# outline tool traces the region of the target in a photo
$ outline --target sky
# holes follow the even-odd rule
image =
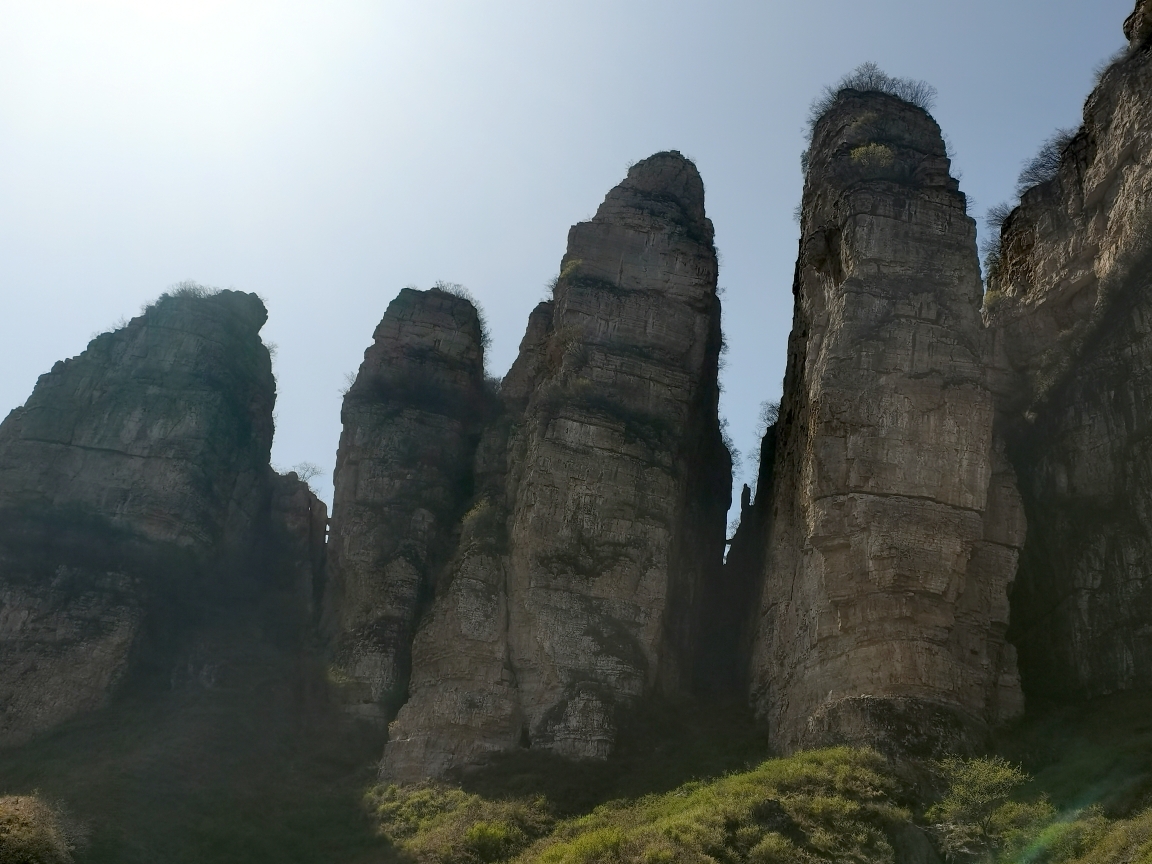
[[[780,398],[792,312],[791,287],[799,230],[792,215],[801,195],[800,157],[808,106],[824,87],[867,60],[891,74],[927,80],[940,91],[934,113],[949,139],[962,186],[980,212],[1010,197],[1021,165],[1056,128],[1078,125],[1095,66],[1125,44],[1120,27],[1134,0],[587,0],[567,4],[549,0],[275,0],[0,0],[0,389],[0,417],[24,402],[41,374],[181,280],[256,292],[270,308],[264,339],[276,344],[277,408],[273,463],[282,468],[312,462],[326,473],[311,482],[329,503],[346,375],[355,371],[388,302],[407,284],[427,289],[438,279],[465,285],[483,306],[492,335],[488,372],[502,376],[513,360],[529,314],[558,270],[570,224],[589,218],[632,163],[661,150],[678,149],[699,165],[720,255],[727,354],[721,408],[737,448],[754,454],[760,403]],[[736,492],[753,471],[747,459],[737,465]]]

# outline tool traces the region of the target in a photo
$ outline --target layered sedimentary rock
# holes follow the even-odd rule
[[[1152,396],[1152,111],[1151,6],[1142,1],[1124,26],[1132,46],[1109,67],[1084,106],[1084,125],[1063,147],[1056,177],[1026,192],[1003,227],[1000,265],[990,284],[988,319],[1013,374],[1003,385],[1004,416],[1009,423],[1011,450],[1028,513],[1029,534],[1013,599],[1013,632],[1027,692],[1045,696],[1086,696],[1152,684]]]
[[[248,592],[237,572],[251,572],[267,549],[255,539],[268,536],[271,471],[268,466],[275,389],[269,356],[258,335],[267,315],[257,296],[228,291],[207,295],[193,288],[165,295],[122,329],[96,337],[82,355],[62,362],[40,378],[32,396],[0,425],[0,740],[9,744],[101,703],[129,668],[133,649],[151,628],[161,638],[205,597]]]
[[[750,673],[752,702],[782,749],[834,741],[865,742],[908,752],[970,745],[986,726],[1015,715],[1022,706],[1013,650],[1005,641],[1010,586],[1025,526],[1011,468],[994,433],[993,396],[987,382],[990,346],[980,318],[981,286],[973,225],[950,169],[940,131],[928,113],[887,94],[844,90],[814,126],[803,203],[801,246],[794,287],[795,316],[770,478],[758,489],[755,518],[766,535],[762,592]],[[738,546],[731,555],[756,559]]]
[[[251,502],[267,468],[273,430],[272,417],[275,389],[269,354],[257,335],[268,315],[257,296],[229,290],[205,296],[190,290],[167,295],[122,329],[98,335],[81,356],[56,363],[51,372],[41,376],[29,401],[9,415],[0,429],[0,508],[76,508],[103,514],[113,525],[148,538],[183,545],[214,542],[248,531],[258,507]]]
[[[329,550],[325,625],[333,641],[335,666],[349,710],[367,717],[386,718],[403,696],[408,674],[410,646],[418,614],[433,594],[435,573],[450,555],[453,530],[472,491],[472,461],[489,401],[484,389],[483,334],[478,313],[470,301],[443,290],[419,291],[406,288],[389,306],[343,403],[343,427],[334,478],[335,492]]]
[[[390,778],[415,781],[520,745],[573,757],[602,757],[612,749],[622,713],[647,693],[681,691],[690,687],[701,587],[720,564],[731,466],[717,423],[717,363],[721,344],[713,229],[704,212],[703,184],[693,164],[676,153],[662,153],[636,164],[589,221],[573,226],[552,301],[535,309],[517,360],[502,386],[503,415],[488,426],[476,453],[477,496],[463,522],[459,546],[437,589],[436,601],[415,639],[410,697],[393,724],[381,773]]]

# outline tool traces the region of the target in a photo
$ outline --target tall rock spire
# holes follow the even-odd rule
[[[486,411],[483,371],[483,332],[478,312],[469,300],[440,289],[421,291],[406,288],[389,305],[342,407],[343,427],[334,475],[334,502],[329,544],[324,626],[333,642],[334,664],[348,710],[367,718],[386,719],[402,700],[407,682],[411,641],[419,612],[432,596],[434,576],[447,560],[453,529],[472,491],[472,460]]]
[[[763,587],[750,673],[752,701],[782,749],[845,740],[911,750],[963,745],[1022,708],[1012,648],[1003,641],[1008,621],[1008,595],[1025,526],[1012,475],[993,430],[993,397],[986,383],[989,344],[980,318],[981,288],[973,222],[952,176],[939,128],[925,111],[886,93],[841,90],[814,127],[803,200],[801,249],[794,283],[795,315],[779,421],[773,431],[775,463],[755,506],[767,510]],[[734,548],[735,559],[758,559]]]
[[[477,453],[478,500],[464,520],[460,545],[414,646],[411,697],[393,724],[382,771],[389,778],[408,780],[434,775],[494,751],[526,746],[577,758],[605,756],[613,748],[621,715],[646,694],[686,690],[691,678],[701,585],[720,564],[730,487],[730,461],[719,430],[717,371],[721,340],[712,225],[704,214],[704,186],[693,163],[675,153],[660,153],[633,166],[625,180],[610,192],[592,220],[573,226],[552,301],[537,308],[505,388],[506,415],[489,429]]]

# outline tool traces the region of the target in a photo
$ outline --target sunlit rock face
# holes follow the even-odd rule
[[[527,746],[575,758],[602,758],[612,750],[622,715],[645,694],[688,690],[699,623],[697,598],[722,559],[731,464],[718,427],[717,365],[721,344],[712,225],[704,213],[704,187],[694,165],[677,153],[662,153],[636,164],[589,221],[573,227],[552,300],[533,311],[520,353],[502,388],[504,413],[487,428],[476,454],[476,498],[463,521],[459,546],[438,587],[436,599],[415,640],[409,700],[393,724],[381,773],[392,779],[413,780],[442,773],[496,752]]]
[[[1026,527],[1011,468],[993,428],[994,400],[987,381],[992,347],[979,316],[982,290],[975,244],[975,226],[952,176],[939,128],[927,113],[890,95],[844,90],[814,128],[803,202],[801,245],[794,286],[795,310],[780,419],[771,431],[773,469],[762,472],[754,519],[764,546],[762,588],[749,673],[753,705],[782,749],[844,741],[918,753],[973,745],[989,725],[1013,716],[1023,708],[1013,650],[1006,642],[1008,597]],[[729,558],[755,561],[757,556],[735,546]]]
[[[329,546],[325,626],[333,642],[335,674],[348,709],[365,717],[386,719],[402,698],[408,677],[411,640],[418,614],[432,596],[435,574],[450,555],[453,530],[472,491],[472,462],[487,404],[483,373],[483,337],[479,316],[471,301],[444,291],[405,289],[389,306],[343,403],[343,428],[334,476],[333,512]]]
[[[0,425],[0,742],[12,744],[103,702],[134,664],[157,662],[178,631],[203,618],[212,603],[230,607],[260,591],[268,565],[291,558],[297,593],[309,595],[323,565],[324,506],[295,477],[278,478],[269,467],[275,387],[269,355],[258,334],[267,316],[260,300],[250,293],[185,290],[166,295],[121,329],[96,337],[82,355],[59,363],[39,380],[31,397]],[[309,528],[301,536],[301,509]]]
[[[1028,515],[1029,534],[1013,599],[1011,635],[1019,650],[1022,676],[1027,693],[1051,697],[1087,696],[1152,685],[1152,403],[1152,208],[1152,55],[1149,5],[1142,1],[1125,25],[1131,48],[1106,71],[1084,106],[1084,123],[1062,150],[1055,178],[1029,190],[1003,226],[1001,266],[990,287],[989,322],[1011,374],[1003,384],[1006,425]]]

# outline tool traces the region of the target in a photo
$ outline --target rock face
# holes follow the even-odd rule
[[[270,471],[271,487],[267,525],[268,537],[265,545],[269,559],[263,568],[266,573],[275,574],[278,587],[288,590],[295,601],[292,606],[299,615],[298,626],[312,630],[318,617],[326,567],[328,521],[327,506],[294,471],[282,476]]]
[[[684,691],[692,685],[693,651],[699,636],[698,598],[722,558],[731,464],[717,424],[717,365],[721,344],[713,230],[703,208],[703,185],[694,165],[677,153],[661,153],[635,165],[588,222],[573,226],[552,301],[535,309],[517,361],[502,385],[503,415],[488,426],[476,453],[476,499],[463,521],[458,549],[437,589],[436,599],[414,642],[411,696],[392,726],[381,774],[397,780],[418,780],[520,745],[572,757],[603,757],[612,749],[621,714],[647,693]]]
[[[1026,527],[1010,468],[993,428],[994,399],[987,382],[991,351],[979,314],[982,290],[975,246],[975,227],[949,166],[939,128],[927,113],[890,95],[844,90],[815,126],[803,202],[802,239],[795,283],[795,316],[770,479],[758,489],[755,519],[765,527],[764,579],[750,670],[752,702],[781,749],[842,741],[924,752],[971,744],[988,725],[1011,717],[1023,708],[1012,649],[1004,640],[1008,620],[1008,594]],[[737,546],[729,557],[756,558]]]
[[[1152,114],[1149,110],[1152,78],[1150,6],[1143,1],[1125,24],[1132,48],[1106,71],[1084,107],[1084,125],[1063,149],[1055,178],[1028,191],[1003,227],[1001,264],[989,295],[989,321],[1014,377],[1004,387],[1004,414],[1030,526],[1012,606],[1012,637],[1018,648],[1026,692],[1047,697],[1088,696],[1152,684],[1152,460],[1152,208]]]
[[[408,675],[410,646],[418,614],[431,598],[436,574],[450,554],[452,532],[472,493],[472,462],[487,404],[483,373],[483,333],[478,313],[470,301],[439,289],[423,292],[406,288],[389,306],[344,403],[342,413],[343,428],[334,476],[335,490],[324,623],[334,642],[335,666],[344,682],[343,697],[353,713],[384,719],[404,696]]]
[[[0,428],[0,508],[75,508],[100,513],[116,526],[150,539],[185,545],[214,543],[247,533],[259,507],[252,502],[269,462],[275,389],[268,352],[258,338],[267,314],[257,296],[229,290],[201,297],[193,291],[166,296],[124,328],[97,336],[80,357],[59,362],[41,378],[27,403],[11,413]]]
[[[274,474],[268,466],[275,388],[269,356],[258,335],[267,313],[256,296],[228,291],[212,294],[186,289],[165,296],[122,329],[96,337],[81,356],[59,363],[39,381],[32,396],[0,425],[0,743],[13,743],[102,702],[127,671],[141,640],[166,639],[172,621],[194,618],[208,598],[251,594],[273,530],[292,536],[297,529],[274,520],[269,508]],[[323,507],[308,491],[292,492],[320,514]],[[301,569],[300,580],[317,576],[316,561]]]

